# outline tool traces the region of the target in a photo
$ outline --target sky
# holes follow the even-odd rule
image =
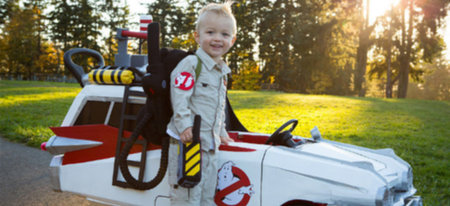
[[[142,6],[141,3],[145,3],[148,4],[155,1],[156,0],[122,0],[125,2],[129,5],[131,17],[129,22],[134,22],[138,23],[139,21],[139,16],[142,14],[147,14],[147,8],[146,6]],[[373,7],[376,12],[372,12],[371,18],[374,19],[374,16],[382,15],[383,13],[383,8],[389,8],[385,6],[383,6],[384,3],[388,3],[392,1],[393,0],[379,0],[377,1],[371,1],[371,7]],[[441,33],[444,38],[446,45],[450,45],[450,15],[449,13],[445,20],[446,24],[445,28],[441,29]],[[450,46],[447,46],[446,51],[445,49],[444,54],[447,60],[450,61]],[[139,29],[137,24],[133,25],[130,25],[130,30],[134,31],[138,31],[138,29]]]

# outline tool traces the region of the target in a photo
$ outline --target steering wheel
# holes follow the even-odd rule
[[[272,134],[266,142],[265,144],[269,144],[273,142],[273,143],[278,144],[283,143],[287,146],[295,146],[290,144],[292,143],[296,144],[291,140],[292,138],[291,132],[294,130],[298,123],[298,120],[296,119],[292,119],[285,123]],[[291,124],[292,124],[291,128],[286,131],[282,132],[280,136],[280,132],[282,131]]]

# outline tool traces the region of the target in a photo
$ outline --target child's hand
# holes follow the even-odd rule
[[[220,140],[221,138],[221,143],[225,143],[223,144],[228,145],[228,143],[233,142],[235,141],[231,138],[229,137],[222,137],[221,135]]]
[[[186,143],[192,142],[193,137],[192,128],[193,127],[189,127],[187,128],[182,132],[180,136],[180,140],[185,144]]]

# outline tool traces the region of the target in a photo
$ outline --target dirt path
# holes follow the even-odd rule
[[[99,205],[88,201],[85,198],[71,194],[57,192],[53,191],[50,181],[50,176],[48,170],[49,164],[52,157],[49,153],[41,151],[38,149],[29,147],[19,144],[10,142],[0,136],[0,206],[14,206],[18,205],[49,206],[78,205],[84,206],[91,205]]]

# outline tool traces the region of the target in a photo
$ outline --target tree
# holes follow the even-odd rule
[[[379,57],[377,61],[372,62],[372,68],[370,72],[371,75],[376,74],[380,77],[384,75],[387,71],[388,52],[392,50],[392,55],[389,55],[391,59],[392,77],[391,85],[398,84],[397,98],[406,98],[410,77],[415,81],[420,81],[424,73],[420,66],[423,62],[430,63],[439,56],[444,47],[443,41],[437,32],[437,29],[441,24],[447,13],[449,2],[442,0],[435,1],[423,0],[403,0],[391,11],[392,15],[386,16],[379,22],[383,28],[390,28],[393,35],[389,34],[389,31],[385,30],[383,34],[377,40],[375,54]],[[392,40],[392,48],[388,45]],[[386,19],[390,16],[391,20]]]
[[[261,89],[260,78],[261,80],[261,73],[259,72],[259,68],[256,62],[254,61],[248,60],[244,60],[244,61],[241,65],[240,72],[237,74],[233,74],[233,82],[232,89],[249,90],[257,90]]]
[[[41,45],[41,54],[33,63],[33,65],[36,69],[37,74],[50,75],[58,74],[59,72],[59,65],[62,61],[58,58],[61,58],[61,56],[55,47],[53,43],[45,41]]]
[[[77,0],[71,1],[67,0],[59,1],[54,0],[50,3],[55,9],[49,13],[49,18],[51,22],[51,35],[52,39],[59,43],[63,43],[63,50],[65,51],[73,47],[81,47],[90,48],[99,51],[100,47],[97,41],[101,35],[100,31],[105,25],[104,21],[101,15],[103,11],[101,2],[90,0]]]
[[[101,31],[105,26],[110,18],[102,18],[102,14],[104,13],[104,5],[112,2],[108,1],[102,2],[91,0],[75,0],[71,1],[67,0],[60,1],[52,0],[51,4],[55,9],[49,13],[51,24],[51,37],[57,44],[62,46],[63,51],[76,47],[90,48],[101,52],[101,47],[97,39],[102,39]],[[75,61],[80,65],[87,70],[92,62],[85,56],[76,56]]]
[[[6,50],[8,41],[6,37],[8,37],[5,35],[1,35],[0,38],[0,76],[5,76],[9,73],[10,69],[8,66],[8,58]]]
[[[33,17],[35,20],[35,24],[33,25],[35,34],[34,35],[36,43],[34,50],[37,51],[33,53],[36,55],[32,58],[34,61],[40,58],[41,55],[43,54],[42,49],[43,35],[45,31],[45,16],[43,15],[43,11],[44,11],[47,5],[47,1],[37,0],[28,0],[24,2],[24,6],[31,9],[33,13]]]
[[[100,51],[100,47],[97,41],[101,36],[100,30],[105,26],[101,17],[101,11],[97,2],[88,0],[78,0],[76,4],[73,5],[76,12],[75,18],[73,23],[75,28],[73,32],[73,46],[76,47],[90,48],[95,50]]]
[[[241,66],[239,63],[243,63],[245,61],[254,61],[254,46],[256,42],[256,27],[258,19],[254,18],[257,11],[259,10],[255,7],[259,4],[254,1],[249,1],[243,0],[238,2],[233,5],[233,12],[238,23],[237,28],[237,35],[236,40],[234,45],[228,53],[228,60],[230,68],[232,69],[234,74],[238,74]]]
[[[159,1],[155,1],[148,6],[149,14],[151,14],[153,18],[153,21],[160,23],[160,37],[162,42],[162,47],[169,47],[173,38],[175,37],[173,27],[174,23],[174,19],[180,18],[179,14],[182,11],[176,8],[178,1],[176,0],[161,0]]]
[[[189,50],[193,51],[196,50],[198,46],[195,41],[194,35],[197,18],[198,13],[202,6],[205,5],[206,1],[198,0],[188,0],[187,3],[187,7],[179,6],[174,9],[174,12],[171,18],[173,22],[170,25],[168,30],[170,31],[172,37],[169,41],[170,41],[170,47],[181,49]]]
[[[7,21],[8,21],[13,13],[19,9],[19,5],[18,4],[19,0],[0,0],[0,25],[2,25]]]
[[[41,43],[41,30],[39,22],[40,22],[41,15],[39,15],[41,11],[37,6],[30,3],[24,3],[25,8],[20,8],[11,15],[10,20],[5,24],[4,33],[5,33],[4,40],[4,55],[7,60],[3,62],[6,68],[7,66],[9,75],[13,75],[17,78],[25,73],[24,79],[31,79],[36,69],[34,62],[38,60],[41,53],[40,45]]]
[[[263,7],[261,20],[258,25],[259,45],[259,56],[262,61],[263,78],[266,82],[273,78],[281,90],[307,93],[325,93],[346,94],[350,92],[351,71],[354,64],[354,40],[347,36],[354,33],[354,29],[346,19],[355,7],[353,1],[301,1],[279,0],[272,3],[268,1]]]
[[[126,4],[120,5],[121,0],[106,0],[98,6],[103,11],[101,14],[101,19],[104,19],[102,23],[104,28],[105,26],[108,31],[107,35],[103,38],[105,45],[102,50],[104,51],[103,54],[105,60],[105,64],[110,65],[114,65],[114,58],[117,51],[117,42],[115,38],[116,34],[118,28],[126,28],[128,21],[127,17],[129,16],[129,9]]]
[[[59,44],[63,44],[62,45],[63,52],[67,50],[71,47],[70,43],[73,36],[74,25],[73,25],[75,13],[75,9],[69,4],[68,0],[51,0],[51,4],[54,8],[49,14],[49,18],[51,26],[50,27],[50,35],[53,40]]]
[[[399,47],[400,51],[399,59],[400,63],[399,72],[399,77],[398,98],[405,98],[406,96],[407,89],[409,78],[411,55],[411,51],[413,42],[412,41],[413,25],[414,21],[413,19],[414,15],[413,6],[413,0],[402,0],[400,4],[401,12],[401,38],[398,40],[397,45]],[[409,16],[408,20],[410,21],[407,24],[406,20],[406,9],[408,9]]]
[[[355,92],[361,97],[365,97],[365,79],[367,63],[367,54],[370,47],[372,43],[370,36],[374,29],[375,25],[370,25],[369,22],[370,0],[366,0],[366,4],[364,8],[363,4],[363,0],[359,0],[358,3],[360,20],[359,24],[358,47],[356,57],[357,57],[355,79],[354,84]],[[364,9],[366,10],[364,13]]]
[[[436,59],[433,64],[426,63],[420,66],[425,71],[423,78],[420,82],[416,83],[410,83],[408,89],[408,98],[426,99],[430,99],[446,101],[450,101],[450,64],[441,57]]]
[[[263,66],[263,77],[267,82],[272,76],[274,80],[274,83],[279,85],[282,90],[290,90],[290,84],[286,77],[293,77],[296,69],[291,63],[290,58],[291,53],[288,48],[293,46],[288,44],[292,34],[289,22],[294,22],[291,18],[291,14],[295,12],[292,7],[292,1],[287,1],[279,0],[274,2],[267,1],[263,1],[259,3],[260,8],[265,8],[259,10],[264,18],[259,19],[260,22],[258,31],[260,45],[259,46],[259,57]],[[301,88],[303,86],[298,84],[297,86]]]

